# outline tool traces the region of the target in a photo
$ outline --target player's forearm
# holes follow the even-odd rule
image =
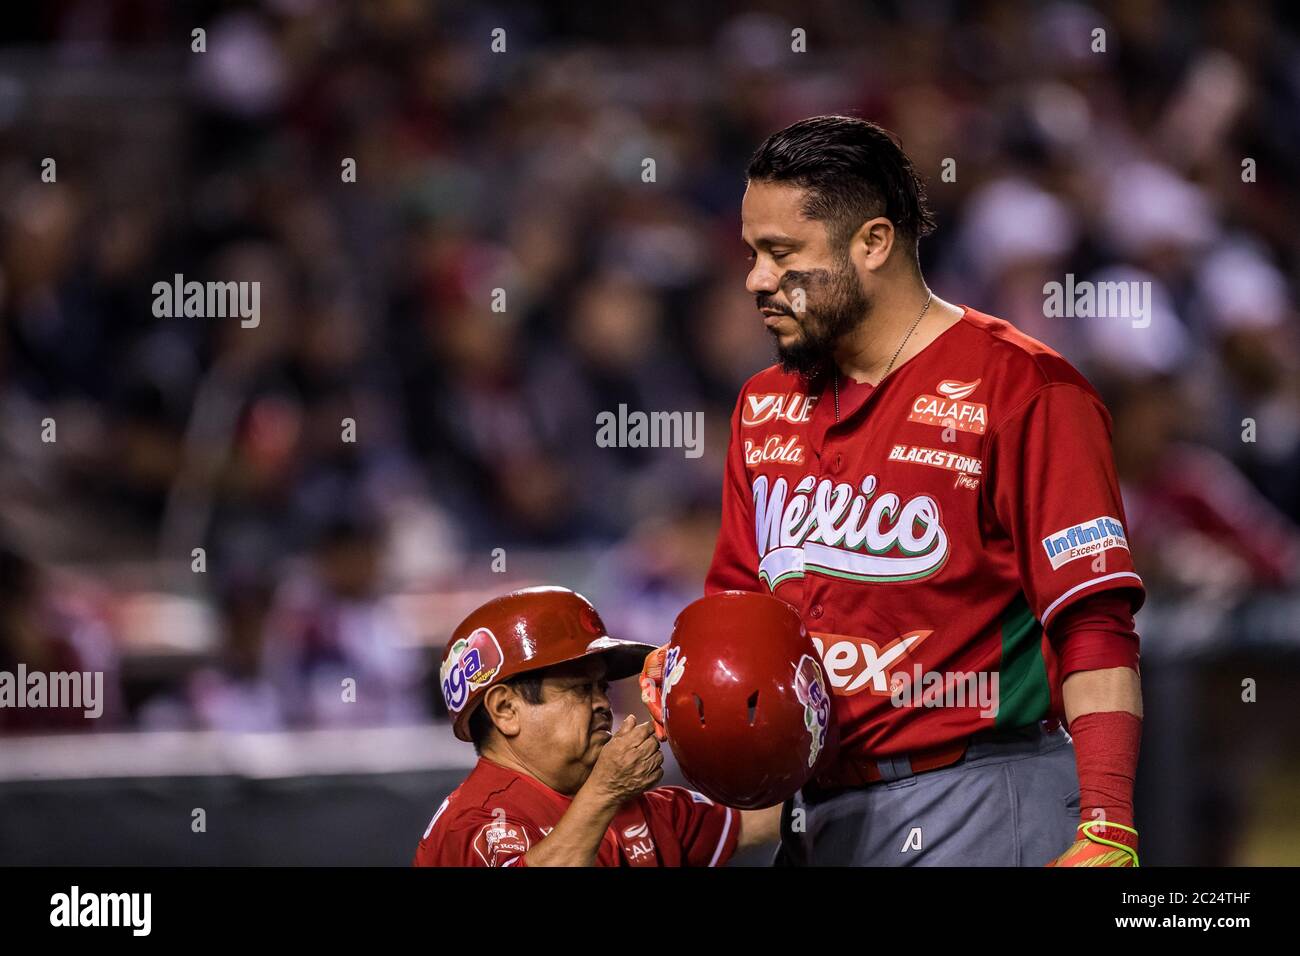
[[[1140,680],[1138,673],[1130,667],[1115,667],[1098,670],[1077,671],[1069,675],[1062,684],[1062,693],[1067,725],[1085,714],[1123,711],[1141,718],[1143,714]]]
[[[584,785],[574,797],[569,807],[550,833],[528,851],[524,859],[528,867],[589,866],[593,864],[601,841],[618,810],[618,805],[589,787]]]
[[[750,811],[740,811],[741,826],[737,852],[759,845],[778,842],[780,838],[780,822],[782,806],[778,805],[773,807]]]
[[[1113,667],[1096,670],[1076,671],[1068,676],[1062,686],[1068,728],[1073,738],[1079,787],[1080,818],[1082,824],[1115,824],[1124,829],[1103,831],[1110,839],[1121,833],[1128,846],[1135,846],[1133,795],[1140,744],[1142,707],[1139,674],[1130,667]]]

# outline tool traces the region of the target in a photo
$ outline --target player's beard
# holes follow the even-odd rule
[[[797,373],[810,380],[814,380],[833,369],[835,349],[844,336],[854,331],[867,317],[871,309],[871,304],[850,262],[845,258],[835,270],[786,271],[779,283],[787,301],[794,301],[795,290],[803,289],[806,308],[802,315],[792,315],[800,330],[797,340],[789,345],[782,345],[775,330],[771,330],[776,344],[777,357],[784,371]],[[766,296],[758,296],[759,309],[776,307]]]

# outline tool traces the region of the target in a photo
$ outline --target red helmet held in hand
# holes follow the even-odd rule
[[[693,785],[715,801],[742,809],[755,809],[779,804],[797,791],[831,759],[839,740],[831,695],[818,654],[796,611],[783,601],[765,594],[728,590],[689,604],[677,618],[665,656],[662,692],[667,737],[683,773]]]

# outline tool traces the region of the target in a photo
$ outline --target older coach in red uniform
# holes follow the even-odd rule
[[[1136,865],[1138,848],[1131,801],[1142,714],[1134,617],[1144,594],[1126,542],[1125,517],[1112,460],[1109,416],[1090,384],[1056,352],[997,318],[934,297],[918,268],[917,241],[933,228],[922,188],[906,155],[880,127],[858,119],[829,116],[801,121],[769,137],[750,160],[741,231],[753,263],[747,280],[781,360],[748,380],[735,407],[724,483],[722,525],[705,590],[768,590],[795,606],[816,638],[838,703],[840,760],[788,806],[780,861],[805,864]]]
[[[610,638],[593,606],[580,595],[560,587],[522,589],[489,602],[471,614],[453,633],[439,672],[456,737],[474,744],[480,758],[473,772],[436,810],[417,848],[413,865],[476,867],[573,866],[718,866],[741,848],[777,838],[778,810],[740,811],[719,805],[700,794],[679,786],[655,787],[662,777],[662,754],[651,723],[637,724],[630,714],[617,728],[606,692],[610,681],[636,675],[652,646]]]

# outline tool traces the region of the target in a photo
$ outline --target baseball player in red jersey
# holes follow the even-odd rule
[[[530,588],[498,598],[475,611],[456,629],[444,654],[440,677],[457,738],[473,743],[481,759],[468,777],[436,810],[412,861],[415,866],[716,866],[725,863],[739,848],[777,839],[780,810],[741,811],[722,806],[685,787],[655,787],[662,777],[662,754],[651,723],[636,724],[631,714],[616,728],[606,691],[609,681],[637,674],[651,646],[610,638],[594,608],[582,596],[563,588]]]
[[[916,242],[933,227],[921,187],[907,157],[882,129],[859,119],[818,116],[770,136],[750,160],[741,234],[753,257],[748,281],[781,360],[745,384],[734,412],[723,492],[722,525],[705,590],[768,590],[795,606],[814,635],[837,701],[841,743],[838,762],[787,806],[778,861],[798,864],[1137,865],[1132,802],[1142,709],[1133,616],[1145,594],[1126,545],[1124,512],[1112,460],[1109,416],[1091,385],[1057,353],[996,318],[934,297],[920,273]],[[651,655],[642,683],[653,712],[657,655]]]

